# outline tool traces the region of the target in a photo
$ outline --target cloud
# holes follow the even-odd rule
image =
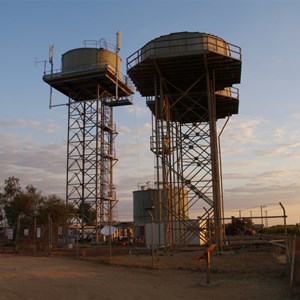
[[[131,114],[134,114],[135,118],[145,118],[145,116],[149,117],[150,113],[150,111],[148,107],[144,104],[145,105],[143,108],[140,103],[144,103],[145,103],[145,100],[143,99],[139,99],[139,100],[135,100],[135,104],[131,105],[131,107],[130,105],[127,111]],[[136,104],[138,101],[141,102],[138,104]]]
[[[295,112],[297,113],[294,113],[293,112],[292,117],[296,119],[300,119],[300,112]]]
[[[222,156],[227,157],[234,156],[236,159],[236,155],[248,154],[252,153],[258,148],[269,143],[263,135],[263,131],[261,130],[261,126],[265,125],[266,121],[262,119],[254,119],[252,120],[233,120],[229,122],[225,129],[220,137]]]
[[[14,176],[20,178],[23,185],[33,184],[45,194],[52,193],[62,194],[64,190],[65,180],[61,180],[63,176],[65,179],[66,161],[66,145],[63,144],[39,142],[39,138],[33,138],[33,132],[29,130],[25,130],[26,134],[22,134],[24,130],[19,130],[17,126],[22,126],[25,124],[31,128],[37,129],[40,122],[26,122],[19,120],[16,122],[5,122],[7,126],[10,124],[16,124],[16,129],[12,132],[0,132],[0,177],[1,183],[10,176]],[[46,131],[42,138],[46,138],[47,133]]]
[[[147,134],[147,136],[150,136],[151,134],[152,125],[149,123],[145,123],[140,127],[139,127],[138,131],[139,135],[142,135]]]
[[[300,152],[300,143],[296,143],[292,144],[278,145],[273,145],[273,147],[269,149],[257,150],[256,153],[259,156],[269,157],[272,156],[280,156],[284,157],[289,156],[299,156]]]
[[[45,131],[48,133],[52,133],[56,132],[63,129],[62,128],[60,125],[59,125],[55,123],[51,123],[49,124],[45,127]]]
[[[277,128],[276,127],[275,133],[273,135],[273,139],[276,140],[281,139],[285,137],[286,137],[286,127],[284,126],[285,127]]]
[[[10,120],[0,120],[0,126],[7,129],[12,130],[32,130],[43,131],[48,133],[52,133],[54,132],[62,129],[60,125],[59,126],[56,122],[50,121],[42,122],[35,120],[18,119],[14,120],[12,119]]]
[[[291,204],[295,204],[299,203],[298,198],[300,191],[300,171],[297,169],[290,170],[284,169],[277,169],[275,170],[255,173],[247,174],[239,174],[237,173],[224,176],[224,202],[226,208],[233,208],[242,209],[246,207],[251,207],[259,205],[264,205],[271,202],[276,203],[283,202]],[[233,185],[227,180],[233,181]]]
[[[4,120],[0,121],[0,126],[6,128],[16,128],[20,127],[24,128],[24,127],[28,128],[37,129],[41,127],[41,123],[39,121],[33,120],[18,119],[16,120]]]
[[[119,126],[118,126],[117,130],[119,135],[121,136],[125,136],[123,135],[127,136],[131,134],[132,133],[132,129],[126,126],[122,125],[121,125]]]

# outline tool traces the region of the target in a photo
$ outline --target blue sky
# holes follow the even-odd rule
[[[117,30],[122,31],[122,47],[120,54],[123,60],[122,69],[126,74],[126,58],[150,40],[165,34],[182,31],[194,31],[210,33],[242,47],[242,81],[240,85],[240,114],[231,118],[222,136],[222,151],[225,216],[238,215],[240,210],[243,215],[260,214],[260,205],[270,215],[282,214],[278,204],[282,202],[287,211],[289,223],[300,222],[300,129],[300,98],[298,90],[300,75],[300,33],[300,1],[224,1],[167,1],[82,1],[11,1],[0,0],[1,53],[0,58],[0,186],[10,176],[20,177],[22,185],[33,184],[45,194],[53,193],[65,197],[65,187],[67,119],[67,109],[62,107],[49,110],[49,86],[42,81],[43,64],[34,62],[48,59],[48,44],[54,44],[54,68],[60,68],[61,55],[66,51],[83,46],[83,40],[99,40],[103,38],[114,44]],[[151,117],[144,101],[137,92],[134,97],[134,106],[115,109],[115,120],[119,134],[117,138],[116,150],[119,161],[115,168],[115,180],[119,202],[118,208],[119,220],[131,219],[132,209],[132,191],[137,189],[138,182],[153,181],[154,161],[149,145],[149,137],[151,133]],[[54,93],[54,104],[65,103],[67,99],[62,94]],[[224,124],[218,122],[219,129]]]

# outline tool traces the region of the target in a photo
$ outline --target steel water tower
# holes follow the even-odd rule
[[[152,122],[152,135],[150,141],[150,148],[156,157],[157,183],[158,189],[162,187],[164,194],[160,204],[165,211],[160,222],[164,222],[166,244],[170,246],[186,244],[196,234],[206,243],[208,224],[213,223],[214,239],[220,249],[222,242],[222,215],[223,210],[218,137],[217,119],[226,118],[238,113],[239,102],[237,89],[232,86],[241,82],[241,51],[240,47],[233,45],[214,35],[196,32],[180,32],[162,36],[152,40],[127,58],[127,72],[142,96],[146,97],[147,104],[153,115]],[[185,214],[187,205],[189,211],[205,209],[199,219],[200,226],[195,227],[195,223]],[[174,234],[174,225],[179,223],[181,235]],[[186,191],[184,195],[179,194],[175,196],[176,191]],[[189,198],[187,202],[183,199]]]
[[[111,224],[113,220],[113,208],[117,202],[115,186],[113,182],[113,168],[117,161],[115,149],[115,140],[117,135],[116,126],[113,119],[113,111],[115,107],[133,104],[129,96],[133,94],[133,88],[126,77],[121,74],[121,59],[118,54],[120,49],[120,34],[118,31],[116,46],[112,49],[103,39],[94,43],[92,47],[88,47],[89,43],[85,42],[85,47],[71,50],[63,54],[61,69],[56,72],[51,72],[43,76],[43,80],[52,87],[68,97],[68,124],[66,201],[74,207],[78,213],[73,216],[72,223],[80,227],[87,234],[96,233],[96,240],[98,236],[98,232],[104,225]],[[85,230],[89,226],[89,231]],[[91,226],[94,230],[90,230]]]

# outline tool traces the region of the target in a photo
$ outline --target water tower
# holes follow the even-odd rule
[[[113,209],[117,202],[115,186],[113,182],[113,168],[117,161],[115,149],[115,140],[117,135],[116,126],[113,120],[113,108],[132,104],[130,97],[133,93],[133,88],[126,77],[121,74],[121,59],[118,54],[120,47],[120,35],[118,31],[116,47],[110,50],[110,46],[103,39],[92,44],[85,41],[85,47],[71,50],[62,55],[62,60],[61,70],[44,75],[43,80],[55,89],[68,97],[68,122],[66,199],[67,203],[72,205],[77,213],[73,215],[72,221],[73,225],[79,226],[85,234],[97,233],[99,229],[113,221]]]
[[[217,119],[226,118],[238,113],[239,102],[237,89],[232,86],[241,82],[241,48],[231,44],[216,36],[204,33],[194,32],[180,32],[162,36],[152,40],[127,58],[127,72],[140,93],[146,100],[147,104],[153,115],[152,122],[152,135],[150,139],[150,147],[156,158],[157,180],[157,187],[163,189],[164,195],[161,200],[161,205],[165,211],[164,216],[160,221],[164,223],[166,245],[186,244],[196,234],[206,243],[208,238],[207,229],[207,224],[212,224],[215,242],[221,247],[222,243],[222,213],[223,209]],[[186,213],[186,205],[189,211],[195,210],[202,211],[197,228]],[[180,236],[174,234],[174,224],[180,224]],[[176,191],[186,191],[184,195],[173,196]]]

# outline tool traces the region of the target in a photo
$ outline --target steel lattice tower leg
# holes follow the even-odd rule
[[[208,72],[191,85],[190,89],[206,82],[207,91],[188,96],[192,106],[183,107],[179,113],[173,110],[172,105],[188,94],[189,90],[185,91],[179,91],[176,95],[168,93],[168,85],[173,85],[161,76],[155,81],[160,83],[155,88],[158,92],[154,99],[148,99],[148,104],[155,103],[155,116],[152,123],[151,149],[157,157],[157,169],[161,170],[160,174],[163,190],[162,205],[165,234],[165,243],[170,246],[186,244],[197,234],[203,242],[207,242],[207,237],[204,233],[208,223],[203,221],[200,227],[188,217],[188,211],[194,208],[199,209],[200,202],[207,207],[202,218],[213,218],[214,222],[216,243],[221,245],[221,238],[220,191],[217,136],[214,89],[214,85]],[[203,112],[197,116],[197,122],[180,122],[182,117],[191,110]],[[207,108],[199,107],[204,102],[199,100],[206,97],[208,103]]]
[[[115,154],[115,138],[117,134],[113,120],[113,109],[109,106],[100,98],[95,100],[77,102],[69,100],[68,119],[67,169],[67,203],[73,206],[75,214],[71,222],[80,226],[82,231],[85,231],[86,226],[92,226],[95,230],[87,232],[96,234],[96,242],[98,238],[98,230],[106,224],[110,224],[113,220],[113,209],[116,204],[116,197],[115,188],[113,182],[113,167],[117,161]]]

